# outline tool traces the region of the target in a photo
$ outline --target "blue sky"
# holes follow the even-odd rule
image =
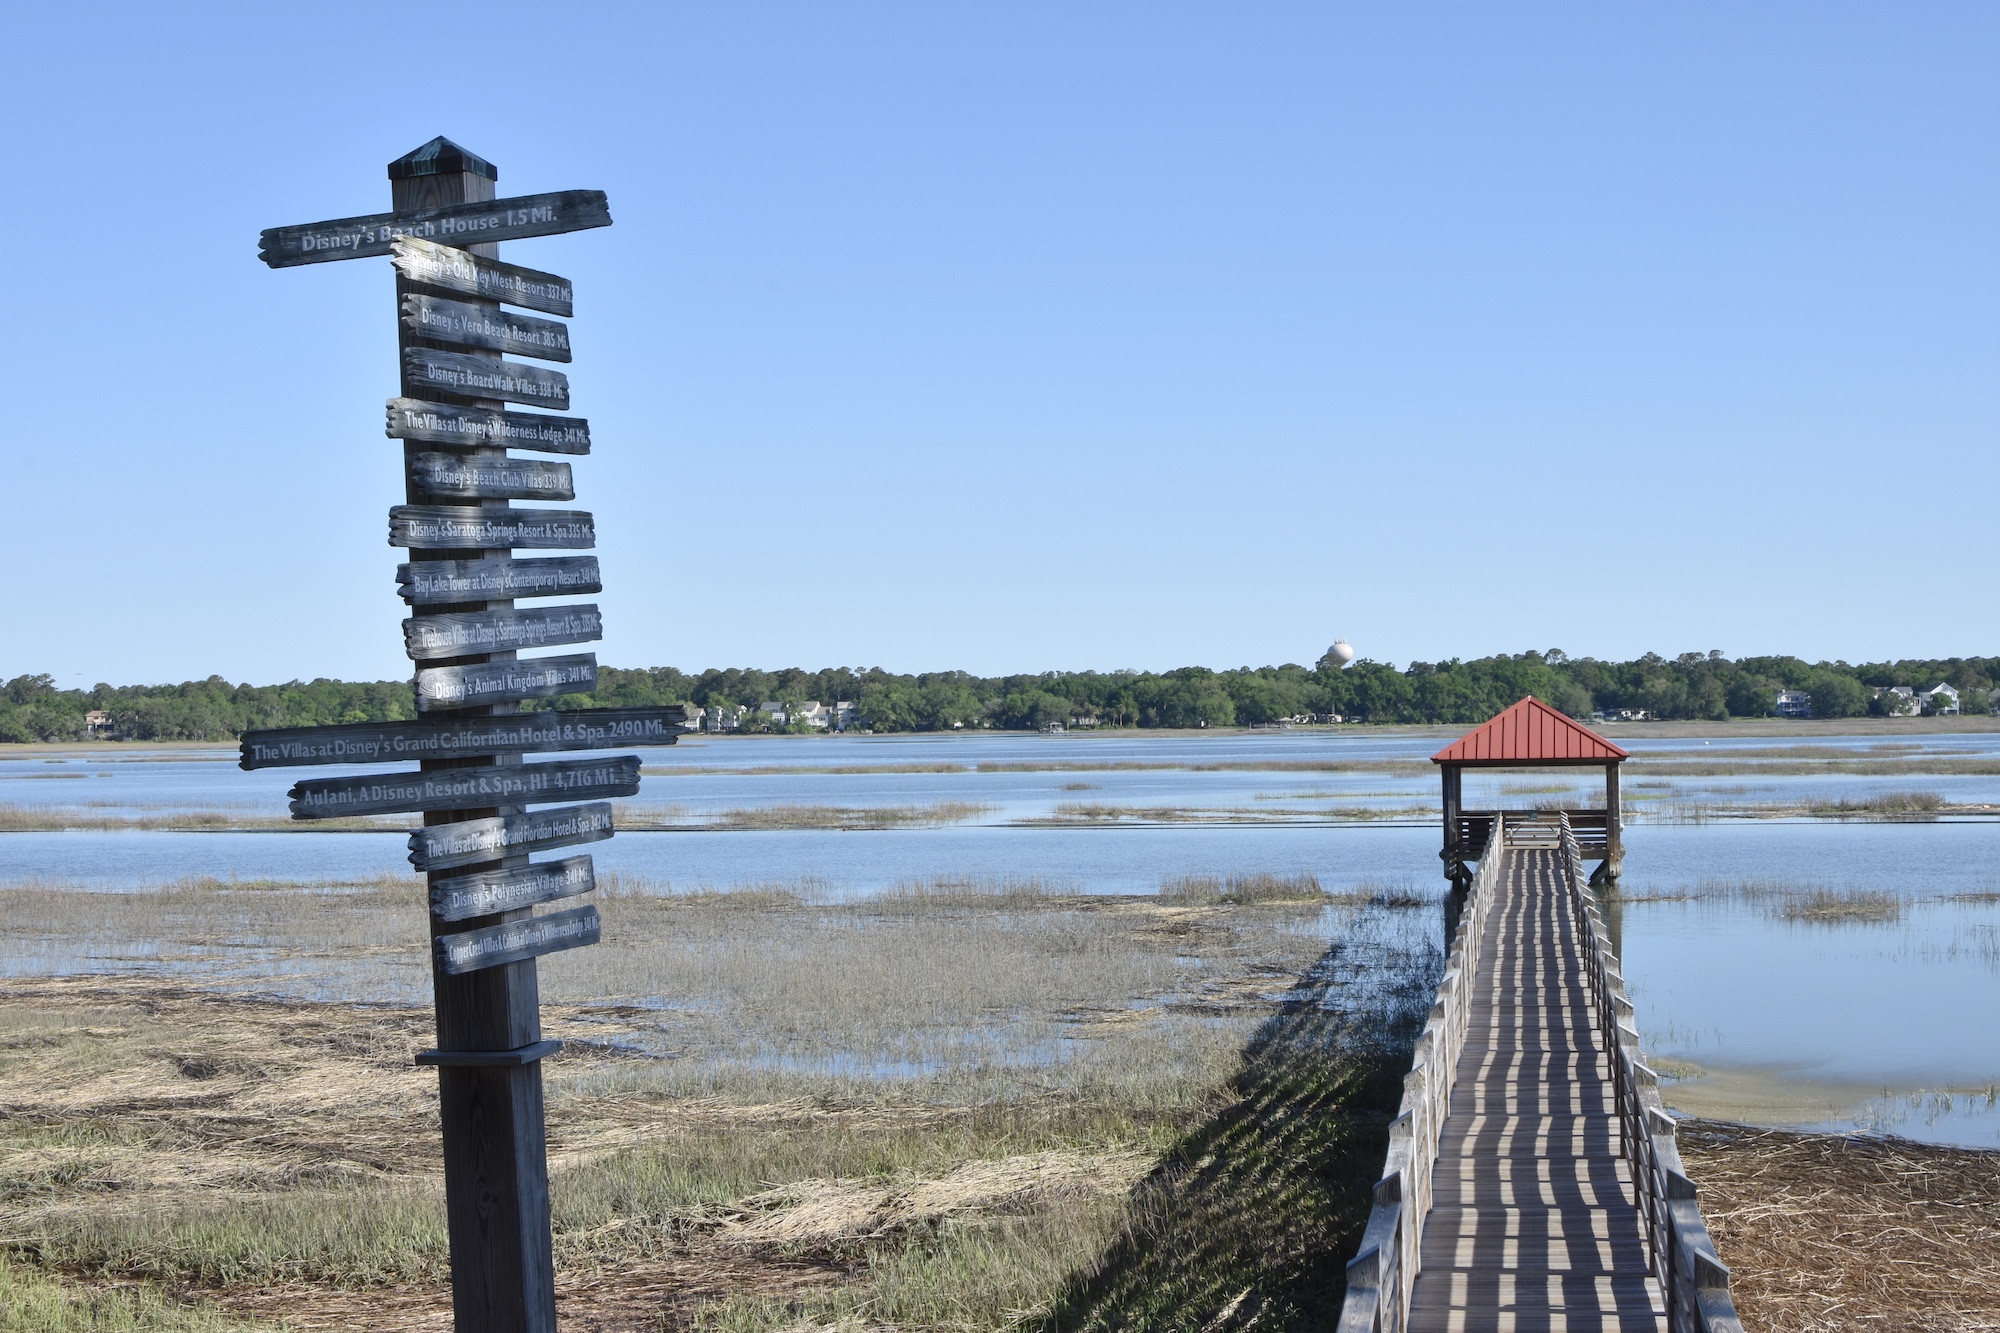
[[[1064,4],[371,7],[38,7],[10,17],[6,320],[9,609],[0,674],[48,670],[62,683],[405,675],[384,511],[402,492],[380,405],[396,388],[391,270],[384,259],[268,271],[254,257],[261,227],[387,209],[385,162],[442,132],[499,164],[502,194],[602,187],[615,227],[507,245],[505,256],[576,280],[574,411],[592,420],[597,450],[575,472],[601,530],[607,663],[1020,670],[1310,662],[1336,634],[1394,662],[1550,647],[1603,657],[1698,649],[1858,658],[1993,652],[1996,371],[2000,349],[2000,9],[1989,5],[1210,5]]]

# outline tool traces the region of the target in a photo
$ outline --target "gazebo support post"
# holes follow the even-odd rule
[[[1622,823],[1620,793],[1620,764],[1608,762],[1605,766],[1606,800],[1606,857],[1592,877],[1592,886],[1611,892],[1616,890],[1622,862]]]
[[[1442,787],[1443,827],[1443,846],[1440,855],[1444,863],[1443,873],[1452,886],[1444,906],[1444,936],[1448,948],[1455,934],[1470,882],[1465,860],[1467,850],[1461,842],[1462,770],[1459,764],[1445,763],[1440,766]]]

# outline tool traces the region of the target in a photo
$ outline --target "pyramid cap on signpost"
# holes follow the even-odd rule
[[[1433,756],[1433,763],[1466,765],[1519,766],[1620,763],[1629,753],[1531,695],[1526,697]]]
[[[388,164],[387,171],[391,181],[434,175],[469,173],[497,182],[498,172],[494,165],[442,136],[438,136],[420,147]]]

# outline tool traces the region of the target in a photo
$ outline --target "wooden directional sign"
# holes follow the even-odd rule
[[[507,608],[412,617],[403,622],[408,656],[415,660],[459,657],[597,640],[602,637],[602,617],[596,605],[583,604],[519,609]]]
[[[555,275],[475,255],[464,250],[413,237],[403,237],[392,242],[392,260],[399,274],[407,281],[567,317],[573,316],[573,290],[570,281]]]
[[[602,191],[578,190],[452,205],[403,213],[388,213],[265,229],[260,239],[260,258],[272,268],[391,254],[395,239],[410,236],[455,246],[492,243],[611,225],[607,199]]]
[[[594,546],[594,524],[590,512],[570,510],[487,510],[474,507],[402,505],[391,508],[389,545],[419,549],[492,549],[515,548],[552,549],[587,549]]]
[[[678,705],[654,708],[555,710],[472,718],[353,724],[246,731],[240,741],[240,767],[247,770],[287,766],[400,762],[416,759],[453,759],[472,756],[615,748],[630,745],[670,745],[684,730],[685,708]]]
[[[438,937],[434,941],[439,967],[446,974],[455,975],[599,942],[601,925],[595,906],[585,907]]]
[[[444,392],[467,397],[519,402],[561,410],[569,406],[568,380],[562,373],[512,362],[497,362],[465,354],[448,352],[424,347],[408,347],[404,353],[406,384],[432,392]]]
[[[502,447],[526,449],[544,453],[587,454],[590,450],[589,426],[585,419],[510,412],[404,398],[388,399],[386,434],[391,438],[467,447]]]
[[[596,660],[593,654],[577,654],[525,660],[420,669],[416,672],[416,703],[419,711],[455,709],[573,693],[588,693],[596,687]]]
[[[511,458],[471,458],[447,453],[422,453],[409,460],[409,476],[426,494],[441,498],[464,499],[533,499],[566,501],[574,499],[572,470],[570,464]]]
[[[589,893],[595,890],[593,861],[587,854],[550,862],[506,869],[475,872],[434,881],[429,892],[432,916],[441,922],[453,922],[531,907],[538,904]]]
[[[603,591],[596,556],[520,560],[504,557],[464,560],[425,561],[401,564],[397,569],[398,593],[413,606],[501,600],[539,596],[588,594]]]
[[[448,298],[411,293],[402,302],[402,324],[413,334],[422,338],[456,345],[530,356],[565,363],[572,361],[568,330],[561,322],[508,312]]]
[[[411,834],[409,860],[420,871],[435,871],[499,859],[509,852],[533,852],[607,839],[614,835],[612,807],[607,801],[582,805],[551,807],[511,816],[492,817],[428,826]]]
[[[604,799],[635,795],[639,786],[639,760],[635,755],[603,758],[308,779],[295,783],[289,794],[294,818],[309,819]]]
[[[402,772],[308,778],[291,787],[294,819],[424,811],[424,827],[410,837],[410,860],[429,876],[438,1049],[417,1054],[417,1063],[436,1066],[454,1308],[460,1328],[488,1333],[546,1333],[557,1326],[540,1062],[561,1045],[542,1038],[534,958],[599,940],[599,915],[593,906],[533,915],[595,888],[588,854],[528,865],[528,854],[611,837],[613,799],[637,793],[640,761],[633,753],[522,762],[522,754],[671,743],[684,728],[681,708],[519,712],[519,701],[594,690],[597,659],[587,653],[514,661],[518,649],[599,638],[602,625],[595,605],[507,605],[515,599],[599,591],[599,561],[585,554],[516,561],[514,548],[584,549],[595,545],[592,515],[571,509],[512,508],[509,501],[573,501],[570,466],[505,456],[508,448],[574,456],[591,452],[589,423],[566,415],[570,383],[559,370],[504,357],[568,363],[574,290],[567,279],[495,259],[496,243],[610,224],[604,194],[583,190],[494,201],[497,167],[441,136],[389,164],[391,212],[265,231],[261,257],[273,268],[386,254],[395,262],[402,391],[388,403],[386,434],[405,441],[405,504],[390,512],[390,542],[411,549],[397,581],[414,614],[404,627],[407,652],[419,661],[414,680],[418,721],[248,732],[243,739],[243,767],[406,762]],[[501,402],[529,404],[542,412],[500,411]]]

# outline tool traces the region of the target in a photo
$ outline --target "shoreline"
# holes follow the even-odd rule
[[[2000,716],[1967,715],[1940,717],[1865,717],[1820,719],[1736,718],[1721,721],[1673,720],[1639,722],[1609,721],[1588,723],[1611,739],[1691,739],[1854,736],[1863,738],[2000,732]],[[1343,723],[1199,728],[1075,728],[1059,733],[1060,738],[1167,738],[1238,737],[1295,734],[1456,739],[1469,724]],[[0,742],[0,759],[65,754],[101,756],[123,751],[234,751],[236,740],[104,740],[53,742]],[[864,733],[691,733],[682,744],[697,747],[716,742],[764,742],[844,736],[868,740],[996,738],[1036,737],[1043,733],[1022,729],[970,728],[953,730]]]

